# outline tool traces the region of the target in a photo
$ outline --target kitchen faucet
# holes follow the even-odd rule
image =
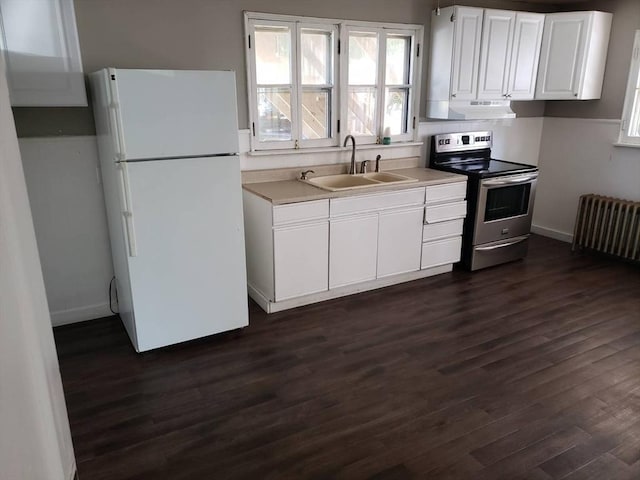
[[[355,138],[351,135],[347,135],[344,142],[343,146],[346,147],[349,140],[349,138],[352,142],[352,149],[351,162],[350,167],[349,174],[353,175],[356,174],[355,155],[356,147],[356,143]]]

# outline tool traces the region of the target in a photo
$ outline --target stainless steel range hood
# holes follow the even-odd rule
[[[479,100],[465,101],[455,100],[457,101],[427,101],[427,116],[430,118],[440,119],[463,120],[502,119],[515,118],[515,113],[511,110],[510,101],[483,101]]]

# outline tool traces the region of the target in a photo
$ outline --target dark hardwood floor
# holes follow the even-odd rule
[[[80,479],[363,479],[582,479],[640,479],[640,268],[593,256],[572,255],[567,244],[534,236],[527,260],[473,273],[460,271],[268,316],[252,303],[250,326],[241,333],[225,334],[140,355],[134,352],[119,321],[111,318],[55,329]]]

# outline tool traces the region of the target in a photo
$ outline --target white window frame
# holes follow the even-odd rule
[[[338,53],[339,30],[338,26],[329,22],[323,23],[297,22],[296,35],[296,47],[301,44],[301,38],[302,30],[306,29],[330,31],[332,34],[332,55],[333,61],[331,66],[332,82],[323,86],[331,91],[329,122],[331,135],[327,138],[323,139],[302,139],[302,132],[300,132],[299,146],[303,148],[310,147],[323,147],[336,145],[339,139],[338,128],[338,106],[339,88],[338,86],[340,77],[339,70],[339,51]],[[301,69],[297,67],[302,64],[302,54],[300,48],[296,48],[296,77],[298,96],[298,111],[301,112],[302,108],[302,95],[304,91],[301,76]],[[322,88],[322,86],[313,86],[315,87]]]
[[[297,93],[295,89],[296,85],[296,62],[295,41],[296,29],[294,23],[275,19],[266,19],[257,21],[245,15],[245,31],[247,34],[247,46],[246,50],[247,58],[247,72],[248,82],[251,87],[249,94],[249,99],[250,103],[249,108],[252,137],[252,150],[254,141],[256,144],[260,143],[264,149],[287,149],[294,148],[298,134],[297,129]],[[291,133],[292,139],[287,141],[259,142],[256,135],[257,129],[258,110],[257,93],[257,80],[255,68],[256,63],[255,50],[251,44],[252,40],[255,39],[255,31],[256,23],[277,27],[288,27],[291,31],[290,74],[291,86]]]
[[[352,134],[356,139],[358,144],[368,144],[381,143],[381,135],[378,126],[381,120],[380,115],[382,111],[381,97],[383,96],[381,92],[381,78],[384,79],[384,72],[381,66],[381,58],[384,47],[382,44],[382,28],[369,27],[357,24],[341,24],[340,36],[343,52],[341,52],[341,71],[345,72],[341,79],[340,86],[341,107],[340,116],[345,127],[341,129],[342,139],[352,133],[347,130],[349,81],[348,83],[349,47],[349,38],[351,32],[360,33],[373,33],[377,35],[378,47],[376,81],[376,102],[374,124],[375,133],[372,135],[360,135]]]
[[[630,67],[622,118],[619,140],[619,144],[626,145],[640,146],[640,136],[635,136],[629,135],[629,126],[633,121],[640,122],[640,90],[636,91],[640,76],[640,30],[636,30],[632,57]],[[635,110],[637,118],[631,118]]]
[[[411,31],[407,29],[400,29],[384,28],[384,58],[383,69],[381,75],[382,81],[383,96],[380,111],[382,115],[380,127],[382,136],[384,125],[384,111],[385,101],[384,94],[387,86],[407,88],[408,92],[407,133],[403,134],[391,135],[391,142],[411,141],[415,139],[414,131],[416,128],[418,120],[419,104],[415,103],[416,91],[420,89],[420,74],[416,80],[416,62],[421,64],[418,60],[418,43],[416,31]],[[407,74],[412,83],[399,85],[389,84],[385,84],[386,64],[386,41],[389,36],[401,36],[410,37],[411,41],[409,55],[409,70]]]
[[[318,18],[248,12],[244,12],[245,22],[245,47],[247,71],[251,151],[303,149],[307,148],[340,147],[349,133],[346,129],[348,84],[348,59],[349,31],[374,31],[378,33],[379,41],[378,74],[375,136],[356,136],[357,144],[370,144],[381,143],[384,129],[386,39],[388,35],[401,35],[411,37],[410,75],[408,107],[407,133],[390,137],[392,143],[417,141],[417,120],[419,109],[422,63],[423,57],[420,52],[423,41],[424,29],[422,25],[348,21],[336,19]],[[255,50],[251,44],[255,36],[255,24],[271,25],[286,25],[292,28],[292,137],[292,141],[259,142],[257,134],[258,107],[257,102],[257,90],[255,66]],[[331,138],[302,140],[300,120],[302,92],[300,68],[301,54],[299,47],[301,30],[306,28],[315,29],[332,29],[334,37],[333,48],[333,85],[330,120],[331,128]]]

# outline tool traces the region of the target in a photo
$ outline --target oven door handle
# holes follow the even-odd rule
[[[502,244],[485,247],[479,247],[475,248],[475,250],[480,251],[489,251],[501,248],[510,246],[526,241],[528,238],[528,236],[524,237],[522,237],[517,239],[513,241],[502,243]]]
[[[534,174],[515,177],[511,177],[507,179],[485,180],[482,183],[483,186],[494,186],[511,185],[525,183],[529,182],[537,178],[539,174]]]

